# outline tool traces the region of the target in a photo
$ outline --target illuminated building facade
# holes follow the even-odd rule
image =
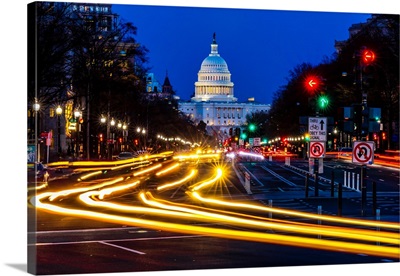
[[[238,102],[238,100],[234,95],[234,84],[231,80],[231,74],[228,68],[227,62],[221,57],[218,51],[218,44],[214,33],[210,54],[202,61],[198,76],[198,80],[195,84],[195,95],[189,102],[179,101],[179,110],[197,124],[203,121],[207,126],[208,135],[216,136],[219,140],[224,140],[229,137],[229,129],[240,127],[246,125],[246,115],[262,111],[267,112],[270,108],[270,104],[255,103],[254,98],[249,98],[247,102]]]

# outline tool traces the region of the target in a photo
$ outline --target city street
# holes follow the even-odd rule
[[[391,222],[398,214],[398,188],[395,176],[384,179],[387,186],[378,192],[378,204],[382,211],[381,225],[372,217],[360,219],[360,193],[344,188],[343,217],[337,217],[337,196],[330,199],[329,184],[321,184],[319,197],[315,197],[311,189],[309,198],[305,198],[304,177],[280,160],[256,162],[233,163],[216,161],[209,157],[194,160],[176,156],[171,159],[127,166],[122,164],[120,169],[99,171],[95,168],[78,172],[50,181],[47,188],[37,192],[37,230],[29,232],[29,248],[37,248],[38,274],[146,271],[287,266],[398,262],[398,223]],[[242,170],[246,170],[251,176],[251,192],[245,191]],[[383,168],[370,168],[369,172],[371,176]],[[301,166],[305,161],[298,160],[291,165]],[[321,204],[322,209],[318,217],[318,208]],[[358,229],[354,236],[351,229]]]

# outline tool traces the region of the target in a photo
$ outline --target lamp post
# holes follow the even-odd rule
[[[39,149],[40,144],[38,142],[38,112],[40,109],[40,105],[35,98],[35,102],[33,105],[33,109],[35,113],[35,132],[34,136],[35,142],[36,151],[35,156],[37,157],[35,157],[37,161],[40,161],[40,147]]]
[[[58,151],[59,159],[61,156],[62,149],[61,146],[61,127],[60,118],[62,113],[62,109],[59,105],[56,109],[57,119],[58,135]]]
[[[120,144],[120,138],[119,136],[121,131],[122,133],[122,123],[119,121],[117,125],[118,131],[117,140],[118,138],[117,142],[118,140],[117,144],[118,146],[117,151],[120,152],[122,148],[122,140]]]
[[[126,141],[128,134],[127,125],[124,123],[122,127],[123,131],[122,129],[123,135],[123,141],[122,139],[123,143],[122,141],[123,146],[123,150],[126,151]]]
[[[146,150],[146,129],[144,128],[137,127],[137,133],[140,134],[140,133],[142,134],[144,138],[143,137],[144,143],[143,142],[144,147],[144,150]]]
[[[76,157],[79,157],[80,148],[79,137],[80,126],[79,119],[81,116],[81,114],[79,110],[75,110],[74,114],[76,121],[76,152]]]
[[[110,122],[110,127],[111,135],[110,139],[111,141],[109,142],[110,147],[109,158],[111,161],[112,157],[114,150],[114,141],[115,137],[114,128],[116,123],[113,117]]]
[[[105,151],[104,141],[100,141],[100,154],[103,159],[105,157],[103,157],[104,155],[104,149]],[[107,121],[106,117],[102,116],[100,119],[101,124],[104,125]],[[108,127],[105,128],[107,129],[106,132],[105,142],[106,146],[108,142],[108,131],[107,133]]]

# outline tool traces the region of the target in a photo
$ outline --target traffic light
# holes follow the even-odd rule
[[[233,135],[233,131],[232,128],[229,128],[229,136],[232,136]]]
[[[305,138],[304,138],[306,142],[309,142],[310,140],[310,136],[307,132],[305,135]]]
[[[103,134],[100,134],[99,137],[100,138],[100,142],[103,142]]]
[[[386,133],[384,132],[382,132],[382,140],[386,140]]]
[[[241,133],[241,129],[240,128],[236,128],[235,131],[235,135],[236,137],[240,137]]]
[[[255,124],[250,124],[249,127],[249,131],[253,132],[257,129],[256,128]]]
[[[368,65],[374,62],[375,60],[375,55],[374,51],[373,51],[369,49],[363,49],[361,55],[361,60],[364,65]]]
[[[310,91],[310,92],[318,90],[321,84],[320,78],[316,76],[307,76],[305,80],[304,85],[306,89],[306,90]]]
[[[321,110],[322,108],[322,110],[327,108],[329,104],[329,100],[327,96],[325,95],[321,95],[320,97],[319,95],[318,101],[318,105]]]

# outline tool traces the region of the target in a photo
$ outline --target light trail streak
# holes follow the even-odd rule
[[[367,226],[372,227],[379,227],[398,230],[400,229],[400,225],[396,223],[379,221],[373,221],[357,219],[346,218],[342,218],[331,216],[314,214],[310,213],[295,211],[273,207],[274,208],[259,205],[243,203],[231,202],[215,199],[209,198],[205,198],[195,191],[191,193],[193,197],[203,202],[219,205],[227,206],[237,208],[249,209],[268,212],[272,212],[282,214],[319,220],[323,220],[333,222],[343,223]]]
[[[123,185],[117,186],[119,187],[112,187],[100,190],[99,195],[99,199],[103,200],[106,195],[109,195],[117,191],[120,191],[132,188],[137,186],[140,182],[141,181],[137,181]]]
[[[140,226],[152,229],[162,230],[190,234],[206,235],[223,238],[270,243],[292,246],[296,246],[343,252],[344,251],[359,254],[361,253],[366,254],[386,257],[391,258],[398,258],[399,254],[399,249],[397,248],[363,244],[319,239],[299,237],[276,234],[247,231],[224,229],[212,227],[198,226],[151,220],[142,219],[96,212],[77,209],[71,209],[44,203],[40,201],[52,193],[45,193],[38,196],[34,197],[36,207],[53,212],[93,219],[116,223],[121,223],[136,226]]]
[[[179,167],[179,163],[176,163],[172,165],[171,166],[166,168],[163,170],[156,173],[157,176],[159,176],[163,174],[168,173],[173,170]]]
[[[155,165],[153,166],[138,172],[137,172],[132,175],[136,176],[148,173],[157,169],[161,167],[162,165],[160,164]]]
[[[49,200],[52,201],[53,201],[59,197],[64,197],[74,194],[85,192],[89,190],[102,188],[103,187],[110,185],[112,185],[124,180],[124,178],[122,177],[120,177],[113,180],[101,183],[93,186],[77,188],[74,189],[64,190],[58,192],[54,192],[49,195]]]
[[[139,180],[114,187],[107,187],[123,181],[122,177],[91,186],[56,192],[46,192],[31,198],[31,203],[37,208],[52,212],[116,223],[121,223],[134,226],[139,226],[154,229],[190,234],[206,235],[223,238],[270,243],[292,246],[298,246],[318,249],[360,254],[366,254],[394,258],[398,259],[400,252],[398,247],[359,243],[355,240],[394,244],[399,245],[399,234],[382,231],[377,231],[358,229],[349,229],[341,227],[289,223],[275,220],[269,220],[262,217],[246,215],[242,210],[252,210],[283,213],[317,219],[334,218],[332,217],[312,214],[237,202],[228,202],[200,196],[199,191],[216,183],[223,175],[222,168],[217,168],[214,177],[191,186],[187,193],[196,199],[206,203],[210,203],[232,208],[239,208],[242,212],[229,212],[189,205],[181,205],[163,200],[155,199],[150,192],[142,192],[139,196],[143,202],[156,208],[125,205],[101,201],[107,195],[138,187]],[[189,224],[161,221],[153,219],[135,218],[105,213],[104,207],[114,210],[143,214],[150,214],[166,219],[177,219],[175,218],[198,220],[206,222],[217,222],[220,226],[197,226]],[[68,196],[79,193],[79,199],[86,204],[95,207],[102,207],[101,212],[92,211],[76,208],[68,208],[57,205],[54,200],[62,196]],[[346,223],[364,222],[368,226],[399,229],[399,225],[392,223],[371,221],[369,225],[366,220],[345,219]],[[303,237],[304,235],[314,235],[344,238],[354,240],[353,242],[329,240],[319,238]],[[303,236],[294,236],[260,232],[260,230],[273,229],[299,234]],[[223,224],[244,226],[250,230],[239,230],[225,229]],[[158,164],[140,172],[139,175],[153,172],[162,166]],[[192,177],[194,169],[188,176],[176,182],[183,182]],[[51,203],[43,203],[47,198]],[[341,219],[335,222],[344,222],[343,217]]]
[[[194,185],[189,189],[191,189],[195,191],[202,189],[207,186],[211,185],[216,181],[222,177],[222,170],[221,168],[217,168],[217,173],[215,177],[200,183]]]
[[[148,205],[160,208],[196,214],[217,221],[227,223],[233,223],[234,225],[245,226],[250,226],[268,230],[271,229],[292,232],[292,233],[312,235],[321,235],[339,238],[355,239],[359,240],[377,242],[377,241],[382,242],[399,245],[400,243],[399,234],[391,233],[390,237],[383,237],[376,231],[364,231],[360,229],[355,232],[347,231],[348,229],[341,227],[326,227],[298,225],[291,225],[284,223],[269,222],[253,219],[247,219],[215,213],[207,212],[185,207],[178,206],[172,203],[171,204],[167,204],[156,201],[148,191],[145,196],[144,192],[140,194],[140,198]],[[151,200],[147,199],[151,197]]]
[[[212,153],[208,154],[203,154],[179,155],[172,157],[175,159],[180,160],[178,161],[189,160],[208,159],[212,158],[213,159],[220,159],[220,154],[218,153]]]
[[[262,160],[264,159],[264,156],[263,155],[254,153],[248,152],[239,151],[238,155],[253,157],[258,158]]]
[[[170,183],[168,183],[158,186],[157,189],[158,190],[160,191],[163,190],[179,185],[186,182],[192,178],[197,174],[197,170],[193,169],[187,176],[177,181]]]

